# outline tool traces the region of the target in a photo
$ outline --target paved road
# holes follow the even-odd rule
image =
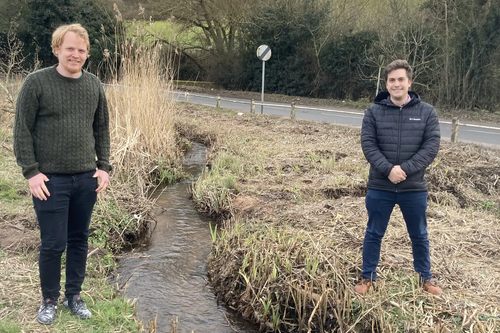
[[[296,105],[296,118],[301,119],[324,121],[340,124],[360,127],[362,122],[363,112],[355,110],[346,111],[328,107],[308,107]],[[480,143],[490,146],[495,146],[500,147],[500,126],[483,126],[467,124],[461,124],[458,137],[459,141]],[[250,100],[245,99],[229,98],[221,97],[220,104],[221,107],[245,112],[250,112]],[[269,114],[290,117],[290,113],[291,109],[290,105],[268,102],[264,102],[263,109],[263,114]],[[202,94],[195,94],[189,94],[189,102],[199,104],[216,106],[216,97]],[[441,121],[441,137],[449,140],[451,136],[451,124],[447,122]],[[176,99],[180,101],[186,101],[185,92],[179,92],[174,94]],[[261,113],[261,108],[260,102],[256,101],[255,106],[256,113]]]

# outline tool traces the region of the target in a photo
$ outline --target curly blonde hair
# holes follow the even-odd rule
[[[55,55],[55,50],[59,49],[62,44],[65,34],[70,31],[75,33],[75,34],[83,39],[86,43],[88,53],[90,50],[90,45],[88,33],[86,29],[79,24],[75,23],[75,24],[64,25],[60,26],[56,29],[52,35],[52,41],[51,43],[52,51]]]

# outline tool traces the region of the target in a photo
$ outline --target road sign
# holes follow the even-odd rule
[[[261,115],[263,112],[264,94],[264,90],[265,70],[265,62],[270,59],[271,55],[271,51],[270,47],[264,44],[258,47],[257,52],[257,56],[261,61],[262,59],[262,83],[261,104]]]
[[[262,45],[260,45],[257,50],[257,56],[260,60],[265,61],[269,60],[271,56],[271,51],[270,47],[264,44]]]

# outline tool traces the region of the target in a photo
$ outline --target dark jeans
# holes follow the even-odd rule
[[[67,297],[79,294],[85,277],[90,219],[97,196],[96,190],[97,186],[97,178],[93,178],[95,171],[75,174],[45,174],[50,180],[45,183],[50,193],[48,200],[43,201],[33,197],[34,206],[41,232],[41,242],[39,258],[39,269],[42,293],[44,299],[49,298],[58,300],[60,291],[61,257],[66,248],[66,276],[65,293]]]
[[[375,190],[368,190],[365,202],[369,217],[363,245],[363,266],[362,277],[376,281],[376,268],[379,262],[382,239],[386,231],[391,214],[395,205],[399,205],[403,215],[412,244],[412,248],[414,263],[414,269],[419,275],[420,280],[427,280],[432,277],[428,235],[427,230],[426,210],[427,206],[427,192],[406,192],[400,193]]]

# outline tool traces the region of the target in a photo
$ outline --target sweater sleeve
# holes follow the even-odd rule
[[[37,113],[39,109],[39,103],[36,91],[36,80],[33,76],[29,75],[26,79],[18,95],[15,111],[15,117],[13,133],[14,141],[14,153],[18,164],[22,169],[23,176],[28,179],[40,173],[39,169],[39,163],[37,162],[34,150],[33,135]]]
[[[98,169],[108,172],[112,169],[110,162],[110,139],[109,120],[109,116],[106,97],[101,83],[98,81],[99,87],[99,100],[97,109],[94,117],[93,130],[95,141],[95,147],[97,158],[97,165]]]
[[[363,152],[369,164],[383,174],[384,176],[388,176],[392,170],[393,166],[381,152],[377,142],[377,133],[375,120],[372,114],[371,108],[368,108],[365,112],[362,124],[361,137],[361,144]]]
[[[401,167],[408,177],[413,174],[426,169],[432,162],[436,156],[437,156],[440,144],[440,128],[437,114],[434,108],[430,107],[431,109],[430,114],[427,120],[424,132],[423,142],[419,150],[408,160],[402,163]]]

